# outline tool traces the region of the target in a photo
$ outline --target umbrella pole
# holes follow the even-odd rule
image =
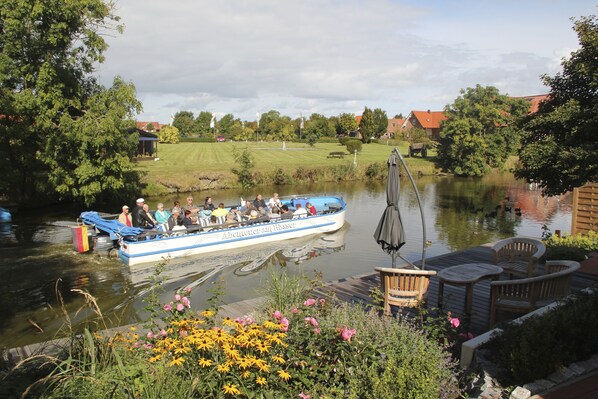
[[[425,268],[425,264],[426,238],[426,228],[423,209],[418,191],[413,178],[402,156],[401,155],[399,150],[395,147],[393,151],[397,154],[411,182],[415,192],[420,211],[422,223],[422,233],[423,237],[422,252],[422,256],[421,267],[423,271]],[[393,257],[393,265],[395,261]]]

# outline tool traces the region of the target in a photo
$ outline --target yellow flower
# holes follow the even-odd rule
[[[260,353],[267,353],[269,349],[271,346],[266,344],[262,342],[261,342],[256,345],[256,346]]]
[[[213,363],[214,362],[210,359],[201,358],[198,362],[200,366],[204,367],[208,367],[212,365]]]
[[[226,317],[226,318],[222,320],[222,325],[230,326],[234,326],[236,324],[240,324],[238,323],[237,323],[233,320],[228,317]]]
[[[137,330],[136,326],[131,326],[130,329],[130,331],[136,331]]]
[[[187,353],[191,351],[191,348],[187,347],[178,347],[180,348],[176,348],[174,351],[175,354],[183,354]]]
[[[248,377],[252,374],[247,370],[246,370],[241,373],[241,377],[245,379],[250,378]]]
[[[177,357],[179,358],[174,358],[170,363],[169,365],[171,366],[175,366],[175,365],[179,366],[183,364],[185,361],[185,359],[181,357]]]
[[[285,381],[289,380],[291,377],[291,376],[287,371],[283,370],[278,370],[277,372],[280,378],[284,380]]]
[[[256,380],[256,384],[261,385],[265,385],[266,383],[266,378],[262,377],[257,377]]]
[[[161,356],[162,355],[157,355],[152,357],[151,357],[147,360],[151,363],[155,362],[159,360],[160,360]]]
[[[266,320],[263,324],[264,327],[268,329],[280,329],[280,324],[272,322],[273,321]]]
[[[223,386],[223,390],[225,394],[234,395],[238,395],[241,393],[239,389],[237,388],[235,384],[231,384],[229,385],[225,385]]]
[[[215,312],[211,310],[205,310],[201,312],[201,315],[205,317],[211,317],[215,315]]]
[[[278,363],[281,364],[285,363],[285,359],[283,357],[275,355],[275,356],[272,357],[272,359],[273,361]]]
[[[222,363],[217,366],[217,371],[222,373],[226,373],[230,371],[230,365],[227,363]]]

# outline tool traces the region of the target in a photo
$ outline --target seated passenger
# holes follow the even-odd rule
[[[211,216],[217,217],[224,216],[228,216],[226,215],[230,212],[224,207],[224,203],[220,202],[218,208],[212,211]]]
[[[307,217],[308,213],[306,209],[302,207],[302,205],[298,203],[296,206],[296,210],[293,212],[293,216],[299,217],[302,218]]]
[[[209,196],[205,198],[203,209],[206,211],[214,211],[215,209],[215,207],[213,203],[212,202],[212,197]]]
[[[184,212],[184,216],[182,220],[183,225],[187,228],[195,224],[191,218],[191,216],[192,212],[189,210],[185,210]]]
[[[288,220],[293,218],[293,214],[289,211],[288,207],[286,204],[281,207],[281,220]]]
[[[258,194],[253,202],[253,206],[257,209],[261,208],[266,209],[267,206],[266,203],[261,194]]]
[[[282,204],[279,198],[279,194],[278,193],[274,193],[272,198],[269,199],[268,205],[271,211],[275,209],[281,209],[279,208],[283,205]]]
[[[199,212],[198,218],[208,218],[211,216],[212,212],[213,211],[208,209],[202,208],[201,208]]]
[[[129,227],[132,227],[132,218],[130,214],[129,213],[129,207],[125,204],[122,208],[122,213],[120,214],[118,219],[120,223],[121,223]]]
[[[178,219],[177,217],[177,224],[171,229],[174,233],[173,232],[173,236],[179,236],[184,234],[184,233],[187,229],[183,224],[183,219],[179,217]]]
[[[188,210],[193,214],[197,214],[195,213],[199,212],[199,207],[193,204],[193,197],[189,196],[186,200],[187,202],[185,206],[184,205],[183,210]]]
[[[306,203],[306,207],[309,216],[315,216],[317,212],[316,208],[309,202]]]
[[[173,206],[172,210],[171,208],[171,213],[174,208],[178,208],[180,211],[181,207],[180,201],[176,200],[175,199]]]
[[[244,205],[240,210],[241,215],[248,218],[250,215],[252,210],[257,210],[253,205],[251,201],[247,200],[245,203],[245,207]]]
[[[157,209],[154,214],[154,217],[158,224],[163,224],[167,223],[169,216],[170,218],[170,213],[166,210],[164,208],[164,204],[162,203],[158,203],[157,205]]]
[[[168,223],[168,229],[171,230],[178,224],[178,220],[180,219],[180,208],[176,207],[172,209],[172,213],[168,220],[167,225]],[[181,218],[181,222],[182,224],[182,220]]]
[[[236,207],[232,207],[228,213],[226,217],[226,223],[240,222],[241,220],[240,215]]]
[[[152,229],[156,227],[158,223],[157,223],[152,214],[150,211],[148,203],[143,205],[143,210],[145,213],[148,219],[145,224],[145,228],[148,229]]]

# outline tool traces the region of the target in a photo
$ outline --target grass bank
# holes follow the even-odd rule
[[[286,184],[312,182],[375,179],[380,179],[386,175],[386,162],[393,147],[392,145],[374,143],[363,146],[362,151],[355,156],[347,153],[344,158],[327,158],[330,152],[346,151],[345,147],[337,143],[317,143],[314,147],[301,143],[285,143],[285,150],[280,142],[227,142],[223,143],[195,143],[159,144],[158,151],[159,160],[142,160],[137,163],[137,169],[143,173],[148,193],[155,194],[231,188],[239,186],[231,169],[236,166],[233,155],[234,148],[243,149],[247,147],[255,160],[254,177],[256,184]],[[430,175],[439,172],[434,164],[435,152],[430,151],[428,158],[407,158],[407,144],[397,146],[404,156],[410,170],[415,175]]]

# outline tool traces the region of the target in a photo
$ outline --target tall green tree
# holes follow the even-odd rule
[[[497,88],[491,86],[485,87],[476,84],[476,88],[461,90],[460,95],[453,104],[446,106],[444,112],[448,119],[442,122],[438,151],[439,164],[446,170],[460,176],[482,176],[488,172],[491,167],[501,167],[509,155],[515,151],[519,142],[519,130],[516,123],[521,117],[529,112],[529,105],[526,100],[513,98],[500,94]]]
[[[198,115],[194,122],[194,126],[193,128],[195,133],[202,137],[210,137],[212,134],[210,124],[212,118],[212,114],[207,111],[201,111]]]
[[[521,164],[515,175],[531,182],[538,182],[546,195],[562,194],[586,183],[598,181],[598,19],[594,15],[574,20],[574,27],[580,42],[580,49],[572,53],[570,58],[562,61],[563,71],[552,78],[546,75],[542,77],[544,83],[551,88],[548,100],[541,103],[538,112],[529,116],[524,122],[522,144],[519,156]]]
[[[382,135],[386,133],[388,128],[388,118],[386,112],[379,108],[373,109],[373,119],[375,128],[373,137],[379,139]]]
[[[234,124],[236,121],[233,115],[234,114],[227,113],[229,114],[224,115],[218,122],[217,126],[218,134],[223,136],[227,138],[231,138],[232,136],[232,128]]]
[[[337,129],[337,133],[343,135],[347,135],[351,132],[356,131],[359,127],[355,115],[351,113],[341,113],[338,118]]]
[[[373,111],[366,106],[363,112],[361,120],[359,124],[360,133],[361,133],[363,143],[370,143],[373,136],[374,138],[377,131],[377,127],[376,122],[374,118]]]
[[[90,204],[103,198],[114,198],[128,189],[135,189],[135,182],[139,180],[132,171],[130,159],[137,144],[135,137],[127,141],[126,130],[135,126],[131,118],[141,110],[141,105],[136,99],[134,86],[116,78],[112,87],[107,89],[98,84],[93,74],[95,65],[103,61],[107,47],[103,34],[121,30],[112,4],[99,0],[66,1],[60,0],[32,1],[26,0],[14,0],[0,3],[0,142],[0,169],[3,175],[0,184],[0,194],[21,202],[43,198],[70,200]]]
[[[194,116],[193,112],[189,111],[178,111],[174,116],[173,122],[173,126],[177,128],[181,136],[184,137],[193,136],[195,126],[194,121]]]

